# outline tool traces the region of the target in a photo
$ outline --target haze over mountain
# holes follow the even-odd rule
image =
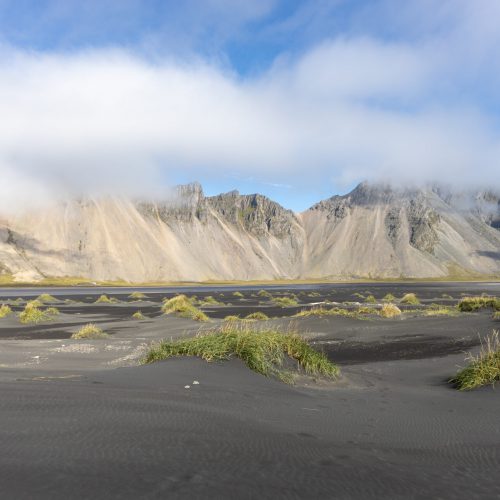
[[[163,202],[137,202],[121,197],[89,198],[56,203],[49,207],[10,216],[0,221],[0,268],[2,273],[20,281],[40,280],[44,277],[82,277],[94,280],[123,280],[135,282],[165,281],[248,280],[326,278],[414,278],[457,276],[500,275],[500,197],[498,192],[458,193],[439,187],[406,189],[362,183],[348,194],[321,201],[299,215],[260,195],[241,195],[235,191],[211,197],[204,196],[201,186],[195,183],[177,188],[176,195]]]

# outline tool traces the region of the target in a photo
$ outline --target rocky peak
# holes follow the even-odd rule
[[[279,238],[282,238],[292,233],[294,229],[298,224],[295,216],[292,211],[286,209],[277,203],[262,195],[257,194],[245,195],[240,195],[238,191],[233,191],[208,198],[207,198],[209,205],[226,220],[235,225],[240,225],[246,230],[255,235],[262,236],[268,233]]]

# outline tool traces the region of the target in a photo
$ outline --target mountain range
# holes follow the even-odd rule
[[[398,278],[428,278],[500,276],[500,191],[460,192],[435,186],[424,188],[402,188],[363,183],[347,194],[321,201],[302,213],[295,213],[262,195],[243,195],[235,191],[210,197],[205,196],[200,184],[194,183],[176,188],[175,194],[164,201],[138,201],[117,197],[88,198],[55,203],[45,208],[0,218],[0,273],[19,281],[33,281],[56,277],[80,277],[92,280],[121,280],[137,282],[231,280]]]

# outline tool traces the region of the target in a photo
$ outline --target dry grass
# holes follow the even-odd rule
[[[241,292],[237,291],[233,293],[233,296],[239,298],[243,298],[244,296]]]
[[[162,307],[162,312],[165,314],[175,314],[178,316],[191,319],[196,321],[205,322],[209,321],[209,317],[204,313],[195,307],[186,295],[181,294],[165,301]]]
[[[357,319],[362,319],[362,315],[376,314],[376,310],[372,308],[364,307],[359,307],[361,308],[351,310],[343,308],[326,308],[321,306],[319,307],[314,307],[310,309],[306,309],[301,311],[294,315],[294,317],[306,317],[317,316],[321,317],[326,316],[336,316],[347,317]]]
[[[55,307],[50,307],[46,309],[45,312],[47,314],[50,316],[56,316],[60,314],[60,311]]]
[[[382,307],[378,312],[378,313],[381,317],[388,318],[392,318],[400,316],[402,312],[395,304],[389,303],[385,303]]]
[[[481,348],[479,353],[476,357],[469,353],[466,359],[469,363],[466,367],[459,371],[455,377],[450,382],[454,384],[459,390],[470,390],[482,386],[492,384],[500,380],[500,340],[498,331],[494,331],[488,336],[481,340]]]
[[[27,303],[23,311],[19,315],[19,319],[21,323],[26,324],[35,324],[50,320],[52,316],[46,313],[48,312],[39,309],[39,301],[35,300]]]
[[[392,303],[396,301],[396,297],[391,293],[387,293],[383,298],[382,301]]]
[[[109,337],[101,328],[94,324],[90,323],[83,326],[75,333],[70,337],[73,339],[99,339]]]
[[[277,305],[283,307],[290,307],[297,306],[298,302],[296,298],[292,297],[275,297],[271,300]]]
[[[3,304],[0,307],[0,318],[3,318],[11,314],[12,314],[12,310],[9,305]]]
[[[39,302],[44,304],[49,303],[55,303],[60,301],[53,296],[49,294],[45,293],[38,296],[37,299]]]
[[[423,316],[456,316],[460,314],[460,312],[457,307],[448,306],[444,306],[436,304],[432,304],[430,308],[423,311]]]
[[[97,303],[117,303],[118,301],[117,299],[108,297],[107,295],[103,294],[94,302]]]
[[[143,293],[138,291],[134,291],[127,297],[133,300],[141,300],[146,299],[148,298],[146,294]]]
[[[248,314],[245,318],[247,320],[260,320],[262,321],[269,320],[269,317],[264,313],[259,311]]]
[[[138,320],[142,320],[146,319],[146,318],[141,311],[137,311],[132,315],[132,319]]]
[[[463,312],[472,312],[477,311],[481,309],[487,308],[491,308],[495,310],[500,310],[500,299],[496,297],[490,296],[468,296],[461,299],[458,304],[458,309]]]
[[[415,293],[407,293],[401,298],[400,302],[401,304],[414,305],[419,305],[420,301]]]
[[[205,306],[215,306],[224,305],[224,304],[216,299],[212,296],[207,296],[201,299],[200,300],[200,305]]]
[[[377,302],[376,298],[372,295],[368,295],[365,299],[365,302],[368,303],[375,304]]]
[[[294,331],[282,332],[276,329],[262,328],[256,328],[250,323],[227,322],[217,329],[200,332],[196,337],[174,341],[163,341],[151,348],[143,362],[149,363],[170,358],[176,356],[197,356],[207,361],[221,360],[237,357],[243,360],[249,368],[266,376],[274,376],[288,383],[293,382],[293,373],[284,369],[285,358],[295,360],[299,368],[309,375],[335,378],[339,373],[338,367],[329,361],[324,354],[315,350]]]

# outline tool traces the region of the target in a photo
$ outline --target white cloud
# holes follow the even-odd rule
[[[295,60],[279,63],[258,78],[243,79],[199,60],[186,65],[171,61],[150,63],[121,50],[98,50],[69,54],[41,54],[4,47],[0,54],[0,167],[2,182],[0,210],[62,193],[115,192],[136,195],[158,193],[161,178],[170,179],[178,169],[183,169],[194,179],[209,172],[218,177],[236,170],[272,183],[322,185],[332,179],[348,183],[368,179],[457,182],[464,185],[500,183],[498,162],[500,150],[499,136],[478,95],[468,95],[467,99],[442,98],[460,93],[459,60],[454,35],[417,44],[389,42],[367,38],[342,38],[326,41]]]

